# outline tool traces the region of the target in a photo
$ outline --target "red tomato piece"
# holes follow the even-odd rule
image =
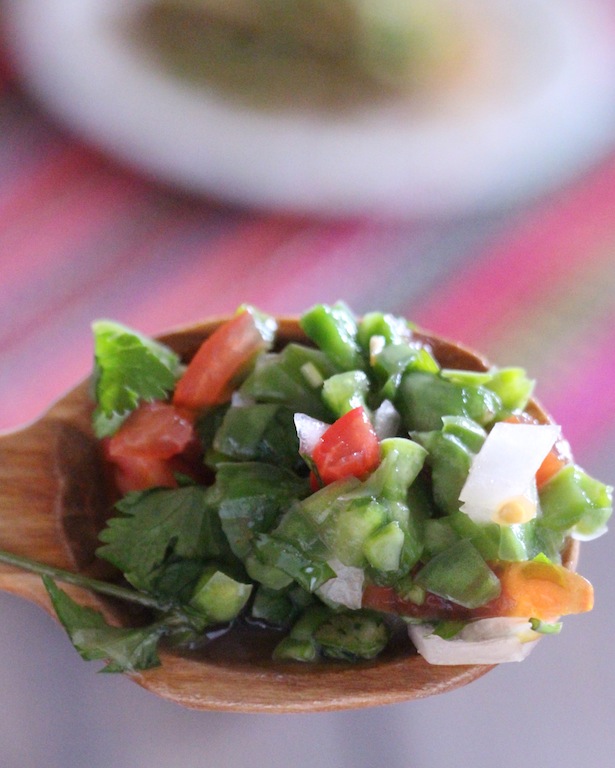
[[[162,402],[151,402],[140,405],[124,422],[117,432],[103,443],[106,458],[112,464],[114,481],[121,494],[131,491],[142,490],[153,487],[175,487],[176,458],[191,447],[195,438],[192,422],[173,405]]]
[[[167,459],[182,452],[194,437],[193,423],[172,404],[156,401],[144,403],[132,412],[109,441],[108,454],[111,459],[134,454],[143,454],[160,459]]]
[[[169,461],[146,455],[133,454],[112,459],[113,481],[115,486],[121,495],[134,491],[146,490],[150,488],[161,487],[173,488],[177,486],[173,465]]]
[[[263,336],[254,317],[250,311],[244,310],[220,326],[204,341],[191,361],[176,387],[173,399],[174,404],[193,409],[200,409],[222,404],[230,399],[233,391],[245,370],[253,361],[256,355],[269,347],[269,343]]]
[[[359,406],[353,409],[338,419],[324,432],[313,451],[312,458],[321,482],[325,485],[340,479],[353,476],[362,479],[376,469],[381,459],[379,440],[363,407]]]
[[[366,585],[363,595],[362,607],[400,616],[405,616],[429,621],[444,620],[468,620],[471,616],[471,611],[446,599],[430,593],[426,593],[424,601],[420,604],[403,598],[391,587],[374,585]]]

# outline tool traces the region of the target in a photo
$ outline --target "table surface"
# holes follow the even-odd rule
[[[59,395],[89,373],[92,357],[90,323],[107,316],[152,334],[202,317],[228,313],[246,301],[274,314],[296,314],[316,302],[344,299],[358,314],[375,308],[405,315],[426,328],[481,350],[494,362],[523,365],[539,382],[536,392],[571,441],[579,464],[612,484],[615,469],[615,155],[606,156],[554,192],[509,210],[454,220],[386,222],[366,218],[329,221],[281,213],[246,210],[190,196],[128,170],[68,133],[26,96],[8,66],[0,64],[0,430],[11,430],[41,414]],[[544,641],[525,664],[503,666],[465,689],[428,700],[372,710],[295,716],[255,716],[185,711],[152,697],[121,677],[99,675],[74,652],[60,629],[37,609],[10,596],[0,595],[0,740],[4,768],[186,766],[235,765],[372,767],[516,766],[530,760],[540,766],[610,766],[615,748],[615,674],[610,651],[615,630],[612,606],[614,595],[608,536],[582,548],[581,569],[596,584],[597,604],[591,615],[568,619],[561,636]]]

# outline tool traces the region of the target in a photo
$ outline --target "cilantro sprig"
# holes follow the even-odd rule
[[[93,425],[96,436],[100,438],[111,436],[141,401],[164,399],[174,387],[181,370],[180,359],[170,348],[118,323],[107,320],[97,320],[92,326],[94,337],[94,373],[93,382],[96,407],[93,416]]]
[[[176,489],[156,488],[145,491],[129,493],[115,506],[120,514],[110,519],[98,538],[103,544],[96,553],[118,568],[135,588],[156,594],[157,586],[163,567],[175,558],[208,560],[223,556],[225,552],[219,524],[212,508],[208,503],[208,491],[204,486],[188,485]]]
[[[0,550],[1,562],[41,575],[57,616],[80,655],[87,660],[106,660],[105,672],[134,672],[159,665],[158,649],[161,639],[185,642],[198,637],[214,622],[207,606],[193,600],[204,575],[232,571],[235,561],[221,529],[215,510],[209,502],[207,488],[195,485],[186,485],[175,489],[159,488],[128,494],[117,505],[118,515],[110,520],[99,536],[103,543],[96,553],[122,571],[130,587],[102,581]],[[101,612],[79,604],[56,582],[72,584],[150,610],[152,619],[144,626],[120,627],[110,625]],[[224,586],[233,590],[234,580],[228,576]],[[245,585],[236,585],[247,595]]]

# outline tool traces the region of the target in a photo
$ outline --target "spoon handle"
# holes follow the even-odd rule
[[[92,567],[98,534],[104,524],[109,508],[103,465],[98,444],[91,434],[88,420],[75,416],[73,409],[60,401],[46,416],[22,430],[0,435],[0,548],[61,568],[72,570],[87,570]],[[79,399],[73,393],[68,400],[70,404]]]

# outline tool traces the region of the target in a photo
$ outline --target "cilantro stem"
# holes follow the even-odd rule
[[[0,549],[0,562],[9,565],[43,576],[47,576],[57,581],[85,588],[95,592],[153,609],[164,610],[169,607],[152,597],[138,591],[62,569],[39,562],[27,557],[17,555]]]

